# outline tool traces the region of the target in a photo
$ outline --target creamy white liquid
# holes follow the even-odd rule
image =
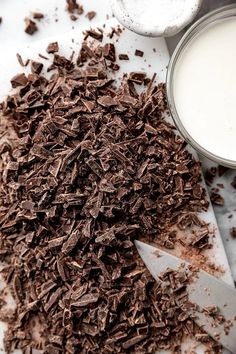
[[[236,161],[236,20],[232,19],[228,19],[217,23],[200,33],[187,47],[183,53],[176,66],[173,81],[173,91],[176,108],[181,121],[190,135],[197,143],[210,152],[220,157],[231,160]]]

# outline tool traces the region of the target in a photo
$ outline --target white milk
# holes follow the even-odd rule
[[[181,121],[190,135],[197,143],[210,152],[223,158],[236,161],[236,19],[229,19],[214,24],[203,31],[188,45],[176,65],[173,80],[173,91],[176,108]]]

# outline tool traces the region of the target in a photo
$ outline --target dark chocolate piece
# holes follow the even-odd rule
[[[84,11],[83,6],[76,2],[78,1],[74,0],[66,0],[67,6],[67,10],[69,13],[76,14],[80,15],[83,14]]]
[[[136,49],[135,52],[135,56],[143,57],[144,53],[143,51]]]
[[[106,43],[103,48],[103,54],[104,58],[105,58],[113,62],[117,61],[116,60],[116,58],[115,47],[113,43]]]
[[[24,62],[20,54],[18,53],[16,53],[17,58],[19,63],[22,67],[26,67],[28,64],[30,60],[28,59]]]
[[[214,191],[210,194],[210,198],[213,204],[219,206],[223,206],[224,204],[224,198],[218,193]]]
[[[35,61],[31,61],[31,69],[32,73],[39,74],[40,74],[43,68],[43,64],[40,62]]]
[[[25,32],[30,35],[33,35],[37,30],[38,32],[38,28],[36,23],[32,20],[28,18],[26,18],[25,21],[26,26],[25,27]]]
[[[119,54],[119,59],[122,60],[129,60],[129,56],[126,54]]]
[[[51,42],[53,43],[49,43],[46,50],[48,52],[46,53],[52,54],[58,52],[59,50],[58,42]]]
[[[236,238],[236,227],[232,227],[230,230],[230,234],[232,238]]]
[[[25,86],[28,82],[28,80],[25,74],[23,72],[22,74],[18,74],[14,76],[11,80],[11,84],[13,88],[15,88],[19,86]]]
[[[96,12],[94,11],[89,11],[86,15],[86,16],[89,20],[90,21],[96,16]]]
[[[33,12],[33,18],[37,20],[42,20],[40,19],[44,18],[44,14],[40,12]]]

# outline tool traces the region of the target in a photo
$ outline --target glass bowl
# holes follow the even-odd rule
[[[172,56],[168,67],[166,84],[167,88],[167,98],[170,111],[172,117],[176,126],[180,133],[187,142],[196,150],[203,155],[212,160],[222,165],[232,168],[236,169],[236,161],[227,159],[223,157],[216,155],[210,151],[207,150],[196,141],[190,134],[185,127],[178,113],[175,103],[173,88],[174,86],[174,79],[175,69],[180,58],[183,52],[194,39],[197,35],[206,29],[220,21],[223,21],[229,19],[236,19],[236,4],[228,5],[215,10],[207,14],[194,23],[187,31],[181,39],[176,48]],[[208,132],[202,132],[206,134]],[[220,141],[219,144],[223,144]]]

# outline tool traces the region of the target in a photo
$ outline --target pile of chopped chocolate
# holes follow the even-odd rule
[[[207,209],[208,203],[200,182],[201,178],[200,165],[187,150],[185,142],[177,135],[173,126],[164,119],[167,108],[164,84],[155,85],[144,73],[132,73],[125,75],[120,86],[116,86],[109,74],[116,57],[114,44],[92,46],[84,43],[76,64],[58,54],[54,54],[53,66],[54,72],[49,80],[41,74],[42,65],[32,62],[32,75],[19,74],[12,81],[13,87],[17,87],[17,93],[9,95],[2,105],[2,113],[17,137],[1,147],[1,163],[5,165],[0,175],[0,249],[1,259],[5,264],[2,274],[16,302],[16,308],[7,315],[2,312],[1,317],[8,321],[8,329],[5,336],[6,353],[10,353],[16,348],[26,349],[37,348],[51,354],[74,353],[137,353],[141,354],[154,353],[160,349],[172,349],[176,354],[183,338],[187,335],[201,338],[200,332],[188,314],[181,306],[181,298],[186,298],[185,280],[170,272],[162,276],[169,282],[157,283],[142,264],[133,242],[136,238],[159,243],[167,247],[174,247],[177,240],[172,228],[191,229],[192,225],[199,230],[206,227],[195,218],[196,213]],[[143,85],[142,94],[137,93],[137,85]]]

